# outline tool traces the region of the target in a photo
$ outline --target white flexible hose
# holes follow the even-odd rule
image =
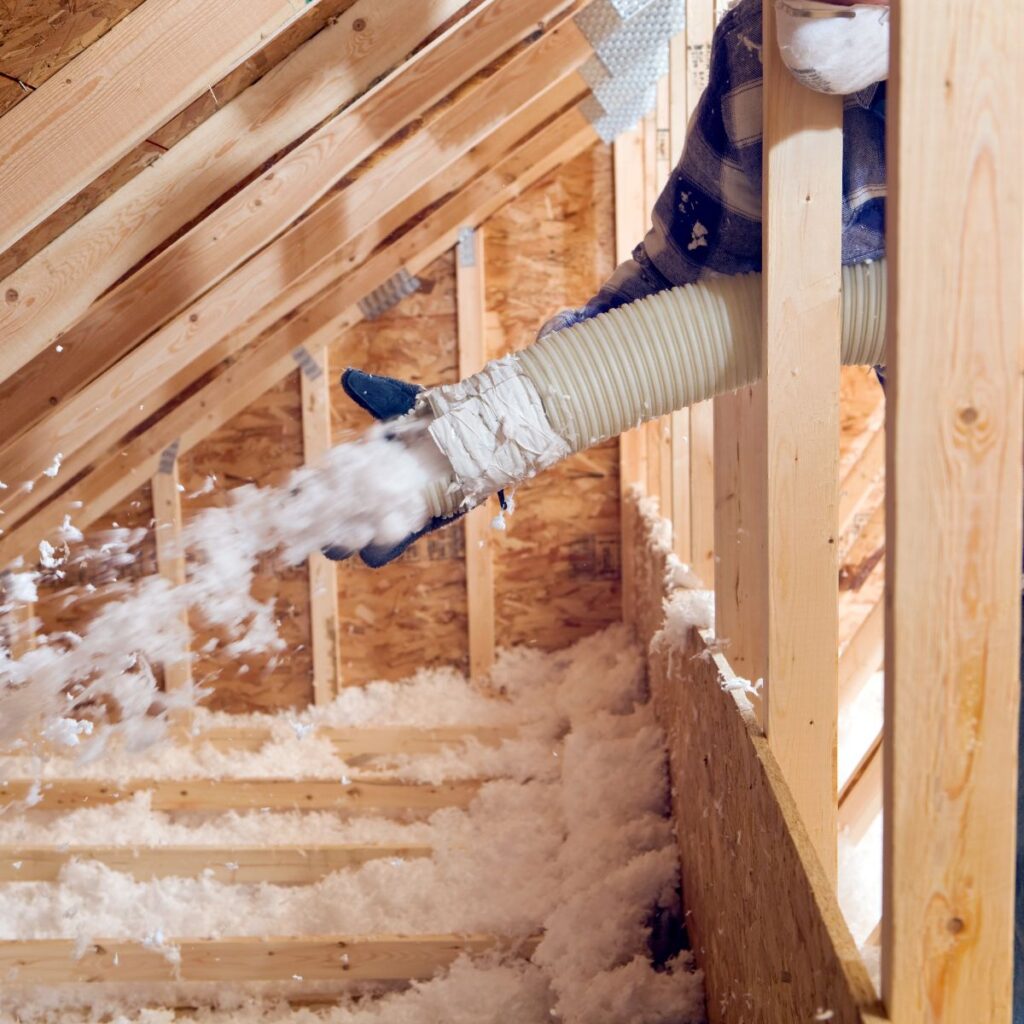
[[[434,418],[429,432],[454,467],[454,484],[430,498],[436,514],[449,514],[460,506],[472,506],[501,487],[511,487],[570,454],[585,449],[642,423],[756,381],[761,375],[761,274],[752,274],[712,279],[666,290],[553,333],[462,382],[424,392],[420,408],[429,404]],[[846,366],[883,364],[886,315],[885,260],[843,267],[841,360]]]

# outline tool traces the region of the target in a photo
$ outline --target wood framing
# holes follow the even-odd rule
[[[639,638],[644,650],[654,640],[648,660],[649,678],[660,720],[667,731],[688,930],[699,963],[705,972],[709,1021],[716,1024],[748,1019],[776,1024],[827,1019],[834,1024],[857,1024],[875,1020],[881,1009],[836,901],[833,883],[823,869],[779,763],[762,734],[752,708],[724,656],[708,648],[708,638],[693,630],[685,647],[657,637],[665,618],[665,604],[677,591],[668,584],[675,557],[657,537],[663,534],[656,520],[635,509],[635,597]]]
[[[100,862],[110,869],[128,874],[139,881],[172,876],[193,877],[204,875],[224,884],[251,884],[298,885],[313,884],[332,872],[359,866],[371,860],[396,858],[407,859],[431,856],[431,847],[420,844],[319,844],[293,847],[268,845],[242,846],[121,845],[117,846],[0,846],[0,882],[57,881],[64,866],[74,859]]]
[[[487,79],[460,93],[457,99],[316,209],[173,319],[132,352],[13,445],[0,459],[0,473],[12,480],[39,480],[31,493],[20,489],[3,504],[8,516],[19,516],[54,492],[57,482],[40,476],[39,459],[45,469],[56,450],[65,453],[65,471],[72,475],[93,462],[132,426],[153,413],[251,336],[266,328],[322,288],[316,269],[422,185],[425,166],[438,176],[500,124],[527,106],[537,93],[566,79],[591,51],[587,42],[571,21],[543,35]]]
[[[342,682],[340,663],[340,639],[338,635],[338,585],[336,563],[318,552],[308,558],[314,704],[326,704],[335,697]],[[312,353],[302,345],[292,353],[299,367],[302,408],[303,455],[305,465],[315,465],[331,447],[332,438],[329,365],[326,345]]]
[[[156,276],[175,259],[169,252],[131,276],[132,285],[113,286],[153,250],[295,140],[353,101],[457,11],[463,0],[434,0],[421,4],[417,19],[408,19],[402,0],[358,0],[342,17],[292,53],[273,70],[219,110],[152,164],[0,283],[0,289],[20,298],[0,307],[0,325],[6,340],[4,375],[42,351],[61,334],[62,353],[38,358],[19,379],[20,388],[4,397],[0,423],[7,439],[15,436],[50,409],[51,398],[61,403],[104,369],[149,325],[150,330],[214,283],[175,261],[176,277]],[[170,248],[203,256],[200,240],[210,238],[197,229],[211,223],[208,217]],[[266,203],[276,176],[272,170],[243,192]],[[147,284],[143,302],[133,292],[134,283]],[[87,360],[90,374],[83,381],[80,362]],[[229,225],[224,212],[212,222]],[[90,315],[77,322],[95,301]]]
[[[231,367],[94,470],[39,513],[0,539],[0,564],[6,564],[25,547],[32,547],[40,534],[59,526],[68,511],[73,511],[76,524],[87,525],[136,487],[155,466],[160,452],[177,437],[182,453],[295,368],[291,351],[300,344],[325,345],[361,316],[357,301],[385,281],[404,265],[414,273],[454,243],[461,225],[480,222],[543,175],[594,142],[594,130],[574,108],[552,122],[401,237],[382,248],[300,314],[265,336]]]
[[[470,674],[473,679],[486,676],[493,666],[495,654],[495,601],[491,522],[496,502],[488,500],[468,513],[464,519]],[[467,227],[460,231],[456,248],[456,287],[459,375],[462,380],[481,370],[486,362],[484,255],[483,230]]]
[[[887,126],[890,196],[887,218],[889,291],[886,540],[885,868],[882,958],[884,1000],[895,1021],[1005,1021],[1010,1019],[1014,920],[1015,774],[1018,723],[1021,589],[1022,352],[1024,348],[1024,306],[1021,301],[1024,240],[1024,136],[1021,131],[1024,70],[1017,43],[1024,35],[1024,7],[959,0],[904,0],[893,7]]]
[[[42,781],[37,807],[50,810],[103,805],[131,798],[138,792],[150,792],[152,810],[165,811],[213,812],[258,808],[278,810],[348,810],[355,813],[428,813],[443,807],[466,807],[480,788],[477,781],[446,782],[434,785],[397,782],[389,780],[353,778],[349,780],[295,779],[190,779],[186,780],[140,779],[120,781],[62,778]],[[12,779],[0,783],[0,805],[24,800],[36,784],[30,779]]]
[[[837,501],[841,311],[841,232],[843,148],[842,98],[813,91],[798,82],[785,65],[776,45],[764,46],[763,269],[763,289],[764,461],[755,471],[765,476],[764,504],[750,524],[766,563],[762,574],[765,634],[764,723],[768,741],[787,779],[827,874],[834,879],[836,868],[835,830],[838,612]],[[763,39],[775,38],[773,5],[765,4]]]
[[[417,935],[409,936],[384,936],[250,937],[215,939],[169,938],[159,948],[125,940],[98,940],[81,952],[73,939],[0,941],[0,973],[15,973],[19,983],[51,985],[72,982],[114,981],[118,982],[277,981],[394,981],[429,978],[462,955],[482,954],[507,944],[493,936]],[[524,943],[524,955],[528,955],[535,942]]]
[[[185,554],[182,539],[182,513],[180,497],[180,484],[176,448],[172,445],[163,453],[151,483],[154,520],[153,525],[159,573],[174,587],[186,581]],[[189,621],[187,612],[182,612],[181,618],[184,640],[179,658],[163,664],[165,690],[174,691],[191,685],[192,679],[189,645]]]
[[[139,7],[0,120],[0,251],[4,250],[63,203],[252,52],[295,20],[311,5],[288,0],[228,0],[212,5],[196,0],[154,0]]]

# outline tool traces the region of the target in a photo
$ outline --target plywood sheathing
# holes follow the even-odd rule
[[[557,465],[516,492],[516,513],[507,517],[508,531],[497,536],[494,548],[496,591],[496,637],[498,645],[527,644],[548,649],[559,648],[620,619],[620,554],[617,439]],[[614,266],[611,153],[604,145],[591,148],[488,221],[485,266],[489,357],[498,357],[532,342],[541,323],[563,308],[582,305],[595,293]]]
[[[273,711],[289,707],[304,707],[312,702],[312,664],[310,633],[308,571],[306,565],[283,566],[272,552],[261,557],[251,592],[259,600],[274,599],[279,635],[287,646],[275,656],[261,654],[246,658],[227,656],[220,645],[205,653],[202,648],[213,638],[226,639],[210,630],[196,609],[189,615],[194,634],[191,648],[195,654],[193,677],[200,685],[213,686],[214,692],[204,703],[213,708],[238,712]],[[290,472],[302,464],[302,428],[298,370],[180,458],[183,510],[186,523],[204,508],[228,504],[228,491],[247,483],[270,487],[282,483]]]
[[[833,1024],[878,1024],[876,995],[778,765],[745,698],[724,687],[734,678],[722,655],[712,654],[694,631],[686,648],[659,646],[650,653],[648,664],[650,683],[660,721],[667,732],[688,928],[698,962],[704,971],[710,1024],[745,1021],[774,1024],[828,1019]],[[669,552],[649,531],[649,521],[637,513],[635,543],[637,631],[645,649],[663,622]]]
[[[71,545],[73,556],[70,563],[60,565],[56,571],[33,565],[42,575],[38,586],[39,600],[34,606],[34,613],[39,622],[39,633],[58,634],[64,631],[80,633],[107,602],[124,597],[124,588],[117,583],[129,584],[157,572],[155,537],[151,529],[154,511],[148,483],[134,492],[85,530],[83,542]],[[118,568],[97,552],[115,528],[146,531],[133,551],[135,560]],[[153,672],[160,677],[159,666],[153,665]],[[81,550],[92,552],[84,557],[80,555]],[[64,574],[59,579],[56,572]]]
[[[422,666],[454,665],[464,670],[468,665],[466,585],[462,523],[428,536],[386,569],[372,571],[355,558],[340,565],[338,574],[340,615],[338,633],[341,656],[342,685],[363,683],[376,679],[403,679]],[[454,263],[450,251],[419,275],[426,287],[377,319],[354,326],[330,351],[330,372],[334,388],[333,412],[336,443],[366,428],[372,418],[348,400],[336,382],[347,365],[398,377],[426,387],[458,380]]]

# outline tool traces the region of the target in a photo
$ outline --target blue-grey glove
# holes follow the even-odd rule
[[[341,386],[350,399],[380,421],[395,419],[411,411],[421,390],[419,386],[389,377],[370,374],[348,367],[341,376]],[[413,543],[424,535],[457,520],[465,513],[461,511],[450,517],[433,517],[422,529],[410,534],[394,546],[367,546],[358,552],[362,561],[370,567],[378,568],[396,559]],[[355,553],[344,548],[329,546],[322,549],[327,558],[337,561],[346,559]]]

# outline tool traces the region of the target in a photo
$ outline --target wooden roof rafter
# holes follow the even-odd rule
[[[541,35],[491,76],[466,86],[451,103],[420,122],[417,130],[370,162],[357,177],[171,321],[26,435],[14,441],[0,456],[0,478],[15,484],[38,478],[34,488],[10,487],[2,504],[9,525],[29,513],[182,390],[345,270],[355,266],[367,250],[358,248],[339,265],[336,255],[422,183],[424,166],[443,172],[499,125],[527,107],[537,91],[567,80],[591,50],[571,21]],[[61,479],[39,476],[58,450],[66,457]],[[586,90],[578,77],[567,88],[563,104]]]
[[[23,100],[0,121],[0,251],[7,248],[186,105],[267,40],[282,31],[318,0],[226,0],[214,5],[198,0],[148,0]]]
[[[8,438],[15,436],[86,382],[73,364],[87,357],[89,380],[257,252],[382,143],[569,4],[572,0],[484,0],[426,47],[425,40],[464,9],[466,0],[431,0],[414,21],[399,0],[359,0],[339,20],[292,53],[287,60],[158,161],[151,175],[135,180],[0,284],[0,290],[20,296],[14,306],[0,307],[0,325],[9,341],[0,361],[5,376],[23,366],[18,387],[0,421]],[[218,207],[215,203],[239,181],[284,150],[287,155]],[[140,266],[147,255],[208,208],[209,212],[171,245]],[[59,338],[64,354],[58,359],[51,353],[26,365]]]
[[[256,339],[219,375],[124,446],[97,460],[94,467],[63,493],[0,538],[0,561],[5,563],[30,550],[69,513],[78,526],[85,527],[151,476],[165,447],[177,440],[180,453],[188,450],[296,368],[292,353],[299,345],[322,345],[335,340],[342,331],[362,318],[356,302],[405,266],[415,274],[452,245],[461,226],[478,224],[546,174],[593,144],[598,137],[587,120],[574,106],[515,145],[506,138],[491,148],[491,164],[480,169],[477,152],[470,152],[453,169],[443,170],[394,212],[390,223],[374,224],[340,254],[338,263],[358,264],[335,284],[315,295],[299,313]],[[478,175],[406,232],[386,242],[370,255],[354,260],[368,236],[376,241],[391,234],[406,220],[445,193],[452,180],[468,173]],[[540,96],[531,109],[549,121],[551,97]],[[556,97],[564,96],[567,84],[554,87]],[[525,122],[528,111],[509,121]]]

